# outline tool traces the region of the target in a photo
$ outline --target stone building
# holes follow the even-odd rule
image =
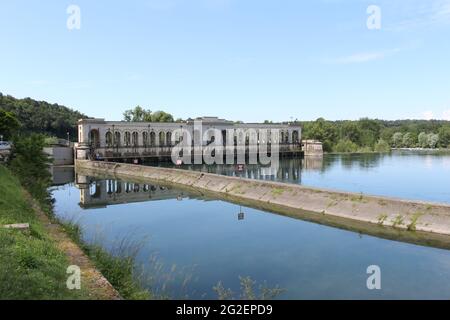
[[[137,159],[170,157],[173,146],[184,138],[179,133],[182,129],[189,133],[193,141],[197,135],[203,136],[202,145],[206,146],[215,138],[211,136],[205,138],[204,133],[211,129],[216,129],[222,133],[222,140],[224,144],[230,131],[234,133],[241,131],[248,132],[252,130],[257,132],[256,144],[263,142],[260,137],[267,137],[268,141],[263,141],[269,144],[278,142],[280,154],[301,154],[301,127],[297,124],[272,124],[250,123],[237,123],[214,117],[201,117],[203,118],[191,119],[183,122],[165,123],[106,121],[102,119],[84,119],[78,121],[78,143],[76,147],[76,159],[84,159],[93,158],[109,160],[118,159]],[[263,131],[268,132],[272,129],[279,129],[278,141],[271,141],[270,133],[266,136],[261,134]],[[201,122],[203,133],[198,132],[196,125]],[[249,137],[247,136],[247,144],[249,144]],[[236,142],[236,135],[233,140]]]

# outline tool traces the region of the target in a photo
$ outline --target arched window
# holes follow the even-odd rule
[[[120,146],[121,142],[121,136],[120,132],[116,131],[114,134],[114,144],[116,147]]]
[[[175,140],[175,143],[179,143],[181,139],[180,138],[180,132],[178,131],[176,131],[174,136]]]
[[[89,133],[89,138],[90,144],[94,147],[100,147],[100,142],[99,131],[96,129],[92,129]]]
[[[132,142],[133,146],[137,147],[139,144],[138,136],[138,132],[133,132],[132,135]]]
[[[294,144],[298,144],[299,142],[299,133],[296,129],[294,132],[293,130],[292,140]]]
[[[170,131],[166,133],[166,141],[168,146],[171,146],[172,133]]]
[[[109,131],[108,131],[105,136],[106,144],[109,148],[110,147],[113,145],[113,136],[111,132]]]
[[[165,134],[164,132],[160,132],[159,135],[159,146],[164,146],[165,144]]]
[[[156,136],[155,132],[152,131],[150,134],[150,146],[153,146],[151,147],[155,146],[156,142]]]
[[[131,136],[130,132],[125,132],[124,138],[124,142],[125,146],[129,146],[131,143]]]
[[[143,140],[143,145],[146,147],[148,147],[149,143],[148,138],[148,132],[143,132],[142,136]]]

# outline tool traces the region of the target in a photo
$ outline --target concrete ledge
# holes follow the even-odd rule
[[[85,168],[93,172],[105,174],[119,178],[153,182],[188,188],[207,194],[211,194],[222,199],[242,203],[272,211],[300,217],[305,217],[309,220],[329,220],[341,226],[355,222],[369,223],[378,226],[389,226],[399,230],[409,230],[412,235],[417,233],[412,231],[450,235],[450,205],[417,201],[413,201],[391,198],[313,188],[293,184],[238,178],[199,172],[176,169],[151,167],[118,163],[98,162],[83,160],[79,160],[75,163],[77,169]]]

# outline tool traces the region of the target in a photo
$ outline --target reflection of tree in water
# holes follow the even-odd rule
[[[344,154],[340,155],[341,163],[343,168],[347,169],[351,169],[357,166],[362,169],[367,169],[372,168],[378,166],[380,161],[385,155],[377,153],[363,153],[361,154]]]
[[[336,155],[324,155],[322,158],[322,165],[321,170],[320,168],[321,173],[325,173],[327,171],[333,166],[336,164],[339,159],[340,158]]]

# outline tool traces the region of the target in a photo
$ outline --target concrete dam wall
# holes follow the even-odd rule
[[[399,230],[409,230],[407,237],[422,237],[419,232],[433,233],[443,235],[450,235],[450,205],[417,201],[413,201],[345,192],[319,189],[292,184],[239,178],[186,170],[143,166],[127,164],[78,160],[75,168],[119,178],[145,182],[150,181],[182,188],[186,188],[222,199],[231,201],[308,220],[323,222],[327,224],[350,229],[355,223],[364,229],[369,225],[378,226],[389,226]],[[432,240],[433,236],[426,235],[425,239]],[[405,236],[398,233],[398,238]]]

